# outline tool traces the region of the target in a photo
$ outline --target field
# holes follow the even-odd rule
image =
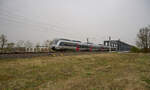
[[[20,59],[1,59],[0,62],[0,90],[55,90],[150,90],[150,54],[144,54],[124,53],[108,53],[104,54],[99,54],[81,55],[59,56],[56,57],[48,56],[30,58]]]

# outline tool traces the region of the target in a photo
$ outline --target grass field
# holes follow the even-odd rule
[[[107,54],[109,53],[105,54],[101,54],[81,55],[63,56],[51,57],[49,56],[24,59],[10,59],[0,60],[0,90],[34,90],[150,90],[150,54],[141,54],[125,53],[127,54],[121,53],[115,53]]]

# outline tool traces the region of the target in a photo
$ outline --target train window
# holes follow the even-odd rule
[[[86,45],[83,45],[83,48],[87,48]]]
[[[72,46],[74,47],[78,46],[74,43],[72,43]]]
[[[68,46],[72,46],[72,43],[68,43]]]
[[[85,48],[85,45],[82,45],[82,48]]]
[[[54,39],[53,44],[58,44],[56,43],[60,40],[55,40]]]
[[[64,41],[64,46],[70,46],[69,43],[65,42]]]
[[[80,45],[81,48],[88,48],[88,45]]]
[[[76,47],[81,48],[82,48],[82,45],[76,45]]]
[[[72,46],[72,43],[66,43],[67,45],[65,46]]]
[[[78,46],[74,43],[69,43],[68,42],[69,46],[75,47]]]
[[[62,43],[61,41],[60,46],[64,46],[65,45],[63,41]]]
[[[88,45],[85,45],[85,48],[88,48]]]
[[[60,46],[65,46],[76,47],[77,46],[76,43],[70,43],[66,42],[62,42],[61,41]]]

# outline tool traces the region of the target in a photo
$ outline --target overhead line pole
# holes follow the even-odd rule
[[[109,52],[111,52],[111,37],[109,35]]]
[[[89,43],[89,39],[87,37],[87,45]]]

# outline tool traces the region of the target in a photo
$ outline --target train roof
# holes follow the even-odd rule
[[[56,39],[54,40],[61,40],[68,41],[77,42],[81,43],[81,41],[76,40],[72,40],[61,38]]]
[[[70,41],[77,42],[81,43],[81,41],[72,40]]]
[[[56,40],[61,40],[70,41],[72,40],[66,39],[61,38]]]

